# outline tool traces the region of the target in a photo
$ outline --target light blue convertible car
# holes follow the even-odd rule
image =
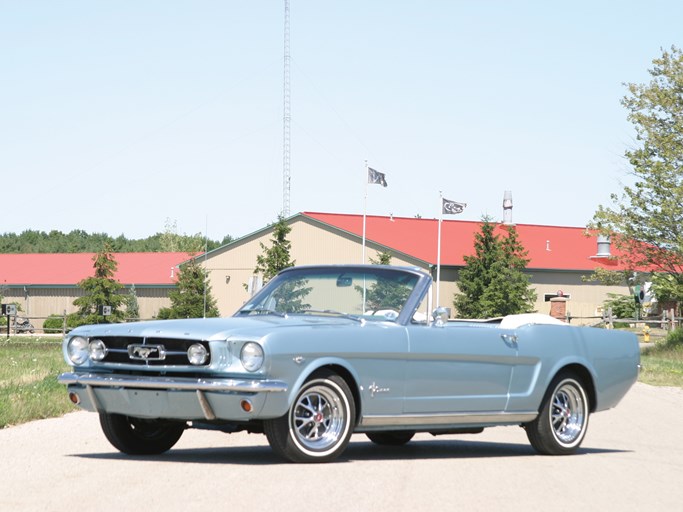
[[[230,433],[242,430],[264,433],[274,451],[290,462],[329,462],[343,453],[353,433],[365,433],[375,444],[405,445],[417,431],[438,434],[475,433],[496,425],[521,425],[533,447],[542,454],[570,454],[577,450],[585,436],[590,413],[614,407],[637,379],[640,360],[638,342],[633,334],[564,324],[545,315],[517,315],[489,321],[448,321],[443,309],[428,315],[431,278],[419,269],[373,265],[292,267],[281,272],[230,318],[157,321],[79,327],[66,336],[62,352],[73,370],[58,377],[67,386],[70,400],[86,410],[98,412],[103,433],[115,448],[129,454],[159,454],[172,448],[186,428],[206,428]]]

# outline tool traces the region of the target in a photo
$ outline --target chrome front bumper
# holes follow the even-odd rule
[[[58,382],[67,385],[77,385],[99,387],[145,389],[180,390],[251,393],[278,393],[287,391],[286,382],[270,380],[249,380],[202,378],[192,378],[149,376],[118,375],[95,373],[75,373],[67,372],[58,376]]]
[[[286,382],[271,380],[247,380],[233,379],[119,375],[96,373],[68,373],[58,375],[58,382],[66,385],[72,402],[87,410],[122,414],[137,417],[157,417],[190,420],[201,419],[212,420],[219,419],[241,421],[257,418],[263,413],[267,417],[279,417],[287,409]],[[268,401],[272,408],[265,408],[268,396],[279,397],[273,401]],[[243,406],[249,404],[248,409]]]

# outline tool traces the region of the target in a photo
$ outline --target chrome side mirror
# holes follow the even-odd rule
[[[444,307],[438,307],[432,312],[433,325],[438,327],[442,327],[446,325],[448,321],[449,317],[449,310]]]

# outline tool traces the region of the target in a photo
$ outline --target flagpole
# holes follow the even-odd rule
[[[436,302],[435,306],[436,308],[440,307],[440,276],[441,254],[441,231],[442,227],[443,207],[443,198],[442,191],[439,191],[440,204],[439,207],[438,235],[437,250],[437,262],[436,285]]]
[[[365,264],[366,260],[365,258],[366,240],[366,217],[367,207],[368,185],[368,163],[365,159],[365,174],[364,205],[363,217],[362,236],[362,259],[361,264]]]

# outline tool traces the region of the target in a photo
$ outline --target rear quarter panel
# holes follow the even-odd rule
[[[553,378],[565,368],[571,365],[580,365],[589,373],[595,392],[595,399],[591,406],[595,411],[607,409],[615,406],[637,379],[640,357],[637,337],[632,333],[585,327],[549,325],[526,325],[511,331],[501,330],[517,336],[519,360],[513,371],[507,410],[512,412],[531,411],[538,410],[544,395]]]

